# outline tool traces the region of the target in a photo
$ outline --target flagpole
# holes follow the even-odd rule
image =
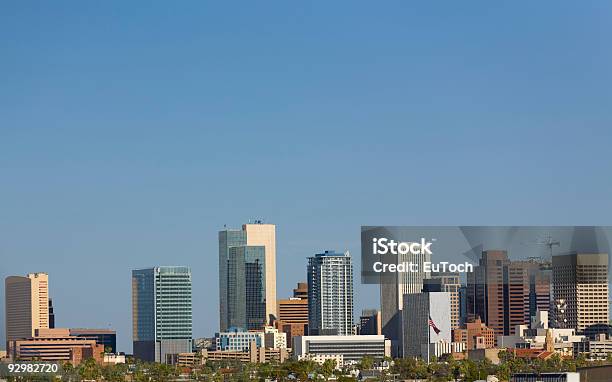
[[[431,332],[431,328],[430,324],[431,316],[429,316],[428,324],[427,328],[428,332],[428,336],[427,351],[427,362],[428,366],[430,362],[430,344],[431,338],[430,340]]]

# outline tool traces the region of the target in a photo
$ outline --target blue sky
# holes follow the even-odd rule
[[[118,330],[120,351],[131,351],[130,269],[155,265],[189,265],[194,277],[194,335],[211,336],[218,326],[217,270],[217,231],[225,224],[236,227],[251,218],[261,218],[278,225],[278,297],[288,296],[295,282],[305,278],[306,257],[324,249],[350,250],[358,260],[360,225],[451,224],[611,224],[612,190],[610,147],[612,140],[612,5],[604,0],[585,3],[560,1],[516,2],[309,2],[53,2],[15,1],[2,4],[0,20],[0,276],[48,271],[59,326],[113,327]],[[377,288],[357,284],[356,310],[378,305]],[[0,341],[4,342],[4,304],[0,304]]]

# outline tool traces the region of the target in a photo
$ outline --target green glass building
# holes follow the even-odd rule
[[[152,362],[172,363],[178,353],[192,352],[192,282],[190,268],[181,266],[163,266],[132,271],[133,325],[133,351],[135,358],[145,361]]]

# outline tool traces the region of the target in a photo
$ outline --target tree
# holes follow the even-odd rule
[[[327,378],[328,378],[333,374],[336,367],[336,360],[332,359],[328,359],[323,362],[323,363],[320,368],[322,374]]]
[[[97,380],[102,376],[101,368],[98,364],[95,359],[91,358],[87,358],[79,367],[79,374],[82,379],[93,380]]]
[[[374,364],[374,360],[372,357],[368,356],[364,356],[361,360],[359,366],[360,370],[371,370]]]

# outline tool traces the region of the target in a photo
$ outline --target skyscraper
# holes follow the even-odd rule
[[[440,292],[449,292],[450,296],[451,320],[451,330],[458,329],[460,322],[460,313],[459,290],[461,287],[459,273],[454,272],[432,272],[431,279],[434,282],[439,283],[440,287]]]
[[[297,288],[293,289],[293,297],[288,299],[279,299],[277,309],[278,315],[278,319],[275,326],[281,331],[286,333],[287,347],[292,347],[292,338],[296,336],[301,336],[307,334],[308,318],[308,284],[303,282],[298,282]]]
[[[550,274],[546,271],[542,270],[542,264],[535,261],[512,261],[504,268],[504,295],[508,302],[504,304],[506,313],[508,329],[509,334],[514,334],[516,325],[527,325],[531,322],[531,318],[536,315],[537,310],[548,311],[550,308]]]
[[[495,331],[496,336],[509,335],[514,334],[516,325],[528,325],[538,310],[548,310],[550,298],[550,281],[549,272],[544,264],[536,261],[510,261],[505,251],[493,250],[483,252],[478,266],[474,267],[474,272],[468,274],[468,284],[466,289],[467,301],[468,323],[480,318],[487,326]]]
[[[265,325],[277,316],[276,297],[276,272],[275,261],[276,257],[275,238],[275,224],[265,224],[257,220],[254,224],[244,224],[241,229],[225,229],[219,232],[219,289],[220,311],[220,331],[227,331],[231,326],[246,325],[244,317],[247,311],[251,313],[250,323],[254,325],[261,321]],[[249,283],[234,284],[236,279],[247,273],[252,276]],[[261,274],[262,278],[257,280],[252,272],[256,267]],[[250,296],[248,302],[239,296]],[[243,250],[234,249],[244,246]],[[244,270],[240,264],[247,266]],[[239,274],[229,272],[244,272]],[[264,310],[260,309],[263,303]],[[233,264],[230,270],[230,263]],[[252,314],[257,314],[256,318]]]
[[[275,225],[271,224],[265,224],[261,221],[257,221],[253,224],[244,224],[242,228],[246,233],[246,246],[263,246],[265,251],[265,293],[266,321],[269,322],[272,318],[277,316],[276,307],[277,309],[276,284],[276,252]]]
[[[266,324],[265,276],[265,246],[240,246],[230,248],[228,262],[228,283],[227,287],[228,301],[228,326],[250,330],[263,328]]]
[[[573,253],[573,254],[553,256],[552,261],[553,293],[556,305],[561,301],[565,307],[562,319],[555,317],[558,326],[575,329],[579,332],[585,331],[589,326],[608,323],[609,317],[608,272],[608,254],[595,254]]]
[[[408,294],[404,296],[403,319],[404,323],[403,342],[404,349],[403,350],[404,357],[421,357],[426,360],[433,355],[430,351],[430,344],[434,344],[440,342],[451,343],[450,300],[450,292],[426,292],[416,294]]]
[[[45,273],[32,273],[25,276],[10,276],[5,279],[5,311],[6,337],[7,341],[24,338],[30,338],[34,336],[36,329],[49,329],[49,306],[48,275]]]
[[[479,317],[490,328],[494,330],[496,335],[509,335],[509,325],[504,316],[504,267],[510,262],[506,251],[496,250],[483,251],[479,261],[479,265],[475,267],[473,272],[467,274],[467,297],[468,321],[471,321]]]
[[[403,301],[405,295],[410,294],[421,293],[423,286],[425,280],[430,278],[430,273],[425,272],[424,262],[431,262],[431,254],[423,253],[416,254],[409,253],[405,254],[401,254],[397,256],[397,263],[413,263],[418,265],[418,272],[398,272],[393,275],[395,282],[381,281],[380,290],[382,332],[386,338],[391,339],[391,350],[394,357],[401,357],[403,349],[403,321],[402,317]]]
[[[322,254],[317,254],[313,257],[309,257],[307,270],[308,280],[308,312],[309,322],[308,329],[310,335],[352,335],[353,315],[353,271],[350,253],[339,254],[334,251],[326,251]]]
[[[308,292],[307,283],[298,283],[298,288],[293,290],[293,297],[288,299],[279,299],[277,308],[278,312],[278,320],[284,323],[297,323],[306,325],[308,322]]]
[[[132,271],[133,348],[134,356],[138,359],[151,362],[168,362],[168,358],[179,353],[191,352],[192,348],[192,284],[191,273],[189,267],[173,266],[163,266]]]

